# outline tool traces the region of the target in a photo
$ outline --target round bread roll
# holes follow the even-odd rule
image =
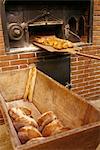
[[[32,139],[33,138],[42,137],[42,135],[35,127],[31,126],[25,126],[21,128],[20,128],[18,132],[18,136],[22,144],[23,144]]]
[[[14,107],[13,107],[9,109],[8,112],[11,118],[15,120],[17,118],[24,115],[22,111],[18,108]]]
[[[57,118],[55,114],[51,111],[50,111],[43,113],[40,118],[39,117],[37,122],[40,128],[40,131],[42,131],[46,124],[47,125],[48,124]]]
[[[42,130],[42,135],[45,137],[57,134],[59,132],[61,132],[61,130],[63,127],[63,126],[59,120],[57,119],[56,119],[44,127],[43,132]]]
[[[20,130],[18,129],[24,126],[30,125],[34,127],[38,128],[38,126],[37,122],[34,120],[35,119],[28,116],[25,115],[18,117],[13,121],[13,124],[17,131]]]

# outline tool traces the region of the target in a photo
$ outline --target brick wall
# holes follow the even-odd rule
[[[95,100],[100,99],[100,61],[80,56],[76,57],[74,55],[71,59],[71,81],[73,85],[73,86],[72,90],[81,96],[88,100]],[[94,0],[94,8],[93,25],[93,46],[84,47],[81,52],[94,55],[100,56],[100,0]]]
[[[78,57],[73,56],[71,59],[71,71],[72,69],[71,81],[73,85],[73,86],[72,90],[81,96],[83,96],[85,99],[90,100],[95,100],[100,99],[100,61],[95,59],[88,58],[81,56],[76,56]],[[84,53],[100,56],[100,46],[88,46],[90,47],[85,47],[80,51],[83,53]]]
[[[93,20],[94,18],[93,25],[93,40],[94,44],[99,44],[100,46],[100,0],[94,0],[94,15]]]

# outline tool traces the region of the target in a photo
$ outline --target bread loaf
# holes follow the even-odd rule
[[[8,112],[11,118],[15,120],[17,118],[24,115],[24,114],[19,108],[13,107],[9,109]]]
[[[42,130],[42,135],[45,137],[57,134],[57,133],[61,132],[61,130],[63,127],[62,123],[57,119],[56,119],[44,127],[43,132]]]
[[[44,113],[43,113],[39,119],[38,117],[38,121],[37,121],[40,128],[40,131],[42,131],[46,124],[47,125],[48,124],[57,118],[55,114],[51,111],[49,111]]]
[[[34,127],[38,128],[38,126],[37,122],[34,120],[35,119],[28,116],[24,115],[20,117],[18,117],[16,118],[13,123],[15,127],[17,130],[21,127],[25,126],[30,125]]]
[[[18,136],[22,144],[23,144],[30,140],[34,138],[41,137],[42,137],[42,135],[35,127],[31,126],[26,126],[21,128],[20,128],[18,132]]]
[[[9,109],[9,114],[13,120],[13,124],[17,131],[18,131],[18,129],[26,125],[30,125],[34,127],[38,128],[38,124],[37,123],[34,119],[35,118],[31,118],[31,117],[26,115],[26,113],[30,114],[31,112],[27,109],[24,109],[24,111],[19,108],[17,108],[13,107]],[[27,112],[25,111],[27,110]]]
[[[73,43],[70,41],[58,38],[55,36],[41,36],[39,37],[35,37],[33,40],[39,43],[47,46],[51,46],[56,49],[60,50],[64,49],[71,48],[73,47]]]

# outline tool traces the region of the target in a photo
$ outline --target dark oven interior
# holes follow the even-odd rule
[[[9,38],[5,40],[6,42],[6,47],[10,48],[17,47],[22,47],[26,44],[24,43],[29,43],[34,35],[49,35],[54,34],[59,37],[65,38],[70,40],[73,42],[81,42],[79,41],[86,42],[92,42],[92,10],[93,4],[92,0],[75,0],[71,1],[67,0],[57,1],[44,1],[24,0],[26,1],[20,0],[22,1],[16,0],[6,0],[4,5],[3,6],[3,11],[5,11],[5,17],[4,21],[5,23],[5,18],[6,20],[6,24],[4,23],[5,29],[6,29],[5,34],[6,34],[5,38]]]

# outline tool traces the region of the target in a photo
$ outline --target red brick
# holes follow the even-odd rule
[[[96,31],[93,31],[93,38],[94,40],[94,36],[100,36],[100,32]]]
[[[86,81],[94,80],[94,76],[89,76],[91,77],[87,77],[83,80]]]
[[[0,43],[4,43],[4,39],[3,36],[0,36]]]
[[[25,68],[27,68],[29,66],[25,64],[21,65],[20,64],[20,69]]]
[[[0,67],[8,66],[9,65],[9,61],[4,61],[6,62],[0,62]]]
[[[27,54],[20,54],[19,57],[22,58],[30,58],[35,57],[35,54],[34,53],[31,53]]]
[[[94,84],[99,84],[100,82],[100,78],[98,79],[96,79],[88,81],[88,83],[89,85]]]
[[[37,62],[37,57],[33,57],[32,59],[28,59],[28,64],[31,64]]]
[[[18,66],[9,66],[7,67],[3,67],[2,70],[3,71],[11,70],[18,69]]]
[[[86,82],[82,81],[84,82],[78,83],[75,85],[78,87],[83,87],[89,84],[88,83],[86,80]]]
[[[1,55],[0,57],[0,61],[11,60],[18,59],[18,55]]]
[[[94,31],[100,31],[100,26],[98,26],[94,25],[93,28]]]
[[[27,64],[27,60],[13,60],[15,61],[10,61],[10,64],[13,65],[18,65],[23,64]]]
[[[80,70],[87,69],[86,66],[82,65],[83,66],[78,66],[79,71]]]
[[[78,75],[78,79],[84,78],[89,76],[88,73],[86,74],[82,74]]]
[[[96,21],[100,21],[100,16],[95,16],[93,17],[94,23]]]
[[[72,80],[72,84],[74,84],[78,83],[83,82],[83,79],[75,79],[77,80]]]
[[[83,65],[84,62],[82,61],[78,61],[76,62],[77,61],[73,62],[72,61],[71,66],[79,66]]]
[[[0,37],[3,37],[3,31],[0,31]]]
[[[77,79],[77,75],[73,75],[72,77],[71,75],[71,80],[76,79]]]
[[[79,87],[72,89],[73,92],[78,93],[78,92],[83,90],[83,88],[82,87]]]
[[[100,10],[95,10],[94,13],[95,16],[100,16]]]
[[[5,47],[4,43],[0,43],[0,49],[3,49]]]
[[[0,47],[0,55],[6,54],[5,53],[5,49],[3,48],[1,49]]]
[[[73,70],[78,70],[78,67],[76,66],[71,66],[71,70],[72,70],[75,71]]]
[[[75,70],[71,72],[71,75],[76,75],[84,73],[84,70]]]

